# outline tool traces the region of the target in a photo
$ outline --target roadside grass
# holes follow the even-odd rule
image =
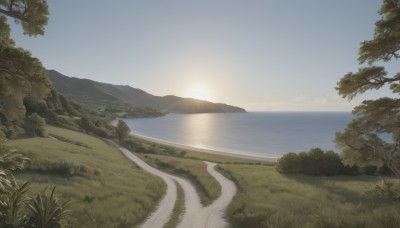
[[[142,156],[151,157],[167,163],[174,167],[182,166],[188,169],[192,169],[194,173],[208,172],[204,169],[194,171],[192,162],[198,159],[217,162],[220,171],[235,182],[238,187],[238,191],[227,211],[226,216],[232,227],[313,227],[327,227],[331,228],[348,227],[367,228],[384,227],[398,227],[400,223],[400,207],[399,203],[376,198],[368,193],[382,182],[379,176],[341,176],[323,177],[299,175],[285,175],[278,173],[275,169],[274,163],[270,162],[249,160],[221,155],[217,155],[174,147],[156,144],[152,142],[145,142],[144,146],[152,145],[153,148],[160,148],[170,147],[174,152],[171,156],[153,155],[147,154]],[[185,150],[183,159],[173,155],[178,154]],[[400,181],[392,179],[392,181],[400,183]]]
[[[177,226],[181,220],[181,215],[184,213],[185,209],[184,193],[182,188],[179,184],[175,182],[175,183],[177,187],[177,199],[175,203],[173,211],[170,219],[164,226],[164,228],[173,228],[177,227]]]
[[[177,146],[172,146],[154,142],[140,138],[135,138],[136,141],[148,151],[148,152],[176,157],[182,157],[197,160],[201,160],[208,161],[216,163],[239,164],[252,164],[267,165],[271,165],[275,163],[273,162],[256,159],[246,159],[238,157],[230,156],[219,154],[197,151],[195,149],[191,149],[181,148]]]
[[[278,173],[274,167],[260,166],[220,164],[219,169],[236,182],[238,191],[227,211],[227,216],[233,227],[372,227],[398,227],[400,220],[400,207],[398,202],[392,202],[376,199],[366,193],[380,182],[380,178],[375,176],[345,176],[321,177],[298,175],[283,175]]]
[[[74,227],[135,227],[143,221],[153,210],[165,192],[166,187],[161,179],[145,172],[123,156],[120,152],[100,139],[74,131],[48,126],[47,132],[63,140],[61,141],[54,138],[25,138],[8,141],[22,153],[32,160],[29,168],[17,174],[17,179],[23,181],[32,181],[32,192],[37,192],[57,185],[55,194],[62,199],[72,201],[71,211],[74,222]]]
[[[185,158],[167,156],[163,155],[151,154],[146,155],[140,155],[147,163],[151,164],[157,168],[178,175],[183,176],[189,179],[195,186],[200,198],[203,205],[209,205],[211,202],[219,197],[221,193],[221,187],[217,181],[209,174],[207,170],[207,165],[203,161]]]

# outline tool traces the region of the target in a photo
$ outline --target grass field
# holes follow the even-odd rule
[[[27,170],[17,175],[17,180],[32,181],[32,194],[46,188],[50,188],[57,184],[56,195],[63,199],[72,200],[72,216],[75,221],[75,227],[136,227],[152,211],[165,192],[165,185],[162,180],[145,172],[128,160],[117,150],[110,146],[100,139],[76,132],[50,126],[46,129],[51,135],[55,135],[60,139],[50,138],[26,138],[8,141],[28,157],[32,159],[32,164]]]
[[[347,176],[321,177],[298,175],[281,175],[272,166],[246,165],[237,165],[221,164],[220,169],[233,179],[238,186],[239,190],[228,210],[228,217],[235,227],[372,227],[398,227],[400,220],[400,208],[398,202],[395,203],[376,199],[366,193],[380,182],[380,178],[372,176]]]
[[[225,175],[234,180],[238,187],[238,192],[229,207],[226,215],[233,227],[377,227],[397,227],[400,222],[400,207],[398,203],[375,198],[366,193],[380,183],[380,178],[375,176],[343,176],[321,177],[298,175],[283,175],[277,172],[271,163],[223,156],[171,147],[178,154],[184,150],[183,156],[169,156],[157,154],[138,154],[143,158],[154,165],[178,174],[191,178],[206,205],[220,195],[220,186],[208,173],[202,159],[219,163],[218,167]],[[143,172],[114,149],[99,139],[75,132],[48,126],[48,132],[52,135],[56,135],[57,139],[47,138],[28,138],[9,141],[33,160],[29,170],[18,175],[19,179],[33,181],[33,193],[57,184],[56,194],[65,199],[73,199],[74,203],[73,215],[76,220],[77,227],[135,227],[150,212],[165,191],[165,186],[160,179]],[[183,204],[182,193],[175,207],[177,213],[167,227],[174,227]],[[142,141],[145,147],[163,151],[167,147],[152,142]],[[72,169],[72,174],[55,168],[60,167],[60,159]]]
[[[238,192],[227,211],[227,218],[234,227],[327,227],[331,228],[340,227],[388,227],[398,227],[400,223],[400,206],[397,202],[393,202],[377,199],[368,194],[376,185],[381,183],[380,177],[374,176],[344,176],[322,177],[298,175],[284,175],[277,172],[274,165],[270,163],[216,155],[190,150],[186,150],[185,158],[180,158],[157,155],[146,155],[151,158],[167,163],[176,168],[183,167],[193,173],[206,179],[211,178],[204,168],[199,168],[194,165],[200,159],[208,160],[219,163],[218,168],[228,177],[235,181],[238,187]],[[207,188],[208,184],[204,181],[203,186]],[[173,148],[177,151],[183,150],[181,148]]]

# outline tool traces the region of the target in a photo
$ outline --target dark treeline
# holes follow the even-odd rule
[[[324,151],[319,148],[313,148],[307,152],[293,153],[288,153],[281,157],[278,161],[276,168],[278,172],[286,174],[300,174],[316,176],[350,175],[359,175],[363,174],[370,175],[392,175],[391,171],[385,166],[379,167],[370,165],[361,168],[355,165],[353,166],[344,165],[340,156],[340,155],[332,151]]]

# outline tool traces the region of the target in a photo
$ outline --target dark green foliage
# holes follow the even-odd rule
[[[21,48],[16,48],[14,43],[10,36],[10,28],[5,17],[9,17],[16,22],[21,24],[25,34],[32,35],[43,35],[48,16],[47,3],[41,0],[31,0],[27,1],[17,0],[5,0],[0,2],[0,112],[10,120],[16,120],[21,121],[25,115],[23,103],[23,98],[29,94],[34,98],[38,100],[42,99],[48,94],[50,87],[50,82],[44,72],[44,68],[39,60],[31,56],[31,53]]]
[[[130,129],[127,125],[123,120],[118,120],[118,122],[116,128],[116,134],[119,141],[121,142],[129,136],[131,130]]]
[[[82,116],[79,122],[80,127],[87,133],[93,129],[95,127],[91,120],[90,120],[88,116],[84,115],[83,118]]]
[[[302,160],[298,154],[292,152],[284,155],[279,159],[276,167],[277,171],[283,173],[301,173],[303,169],[303,167]]]
[[[24,121],[24,126],[26,131],[34,136],[39,136],[43,137],[47,136],[47,134],[45,128],[45,124],[46,126],[45,120],[35,113],[31,115],[26,117]]]
[[[389,76],[384,67],[371,65],[378,61],[386,62],[399,59],[400,41],[400,1],[396,0],[384,0],[378,13],[383,17],[375,23],[375,32],[372,40],[363,41],[359,50],[359,59],[360,64],[367,62],[369,66],[360,68],[355,74],[351,72],[345,75],[337,84],[336,89],[341,96],[350,100],[360,94],[364,93],[369,90],[377,90],[387,85],[392,92],[394,98],[385,97],[374,100],[366,100],[352,111],[356,117],[347,127],[344,131],[336,134],[336,145],[343,150],[342,155],[344,163],[348,165],[356,165],[360,167],[365,167],[371,165],[379,167],[385,165],[393,172],[395,176],[400,177],[400,152],[399,148],[400,140],[400,104],[397,96],[400,92],[400,73],[396,73],[392,76]],[[382,136],[382,132],[391,136],[391,140],[385,140]]]
[[[302,152],[298,154],[294,153],[290,153],[286,154],[279,159],[276,168],[278,172],[287,174],[294,173],[304,174],[308,175],[325,176],[339,175],[344,174],[345,168],[341,161],[340,156],[332,151],[325,151],[325,152],[318,148],[314,148],[307,152]]]

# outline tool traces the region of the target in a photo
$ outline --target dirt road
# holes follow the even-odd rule
[[[206,162],[208,172],[221,184],[221,196],[210,205],[206,207],[202,207],[199,197],[193,185],[186,179],[163,172],[152,167],[126,149],[118,145],[112,141],[108,140],[112,145],[116,147],[128,158],[137,164],[138,166],[147,171],[162,178],[167,185],[167,190],[164,197],[158,206],[156,211],[151,214],[146,221],[142,224],[141,228],[148,228],[163,227],[168,221],[172,212],[177,196],[177,189],[174,180],[182,187],[185,198],[185,211],[178,226],[184,228],[206,228],[204,227],[215,228],[226,227],[227,224],[224,218],[224,213],[226,209],[236,192],[236,187],[234,183],[215,170],[216,163]]]

